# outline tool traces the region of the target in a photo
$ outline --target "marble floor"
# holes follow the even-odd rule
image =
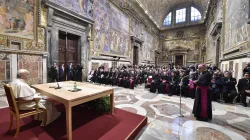
[[[148,89],[144,89],[144,86],[138,86],[133,90],[121,88],[115,88],[115,99],[116,107],[135,113],[149,117],[148,118],[148,124],[139,134],[136,139],[143,140],[200,140],[239,140],[250,139],[250,107],[246,108],[240,105],[222,104],[215,102],[212,103],[213,107],[213,120],[208,123],[204,122],[196,121],[192,113],[193,104],[194,100],[190,98],[182,98],[182,102],[181,106],[183,117],[179,117],[180,111],[180,100],[179,96],[169,96],[161,94],[150,93]]]
[[[192,114],[192,109],[194,100],[190,98],[182,98],[181,113],[185,117],[179,117],[180,111],[180,98],[177,96],[168,97],[167,95],[151,93],[142,85],[137,87],[133,90],[115,87],[115,101],[116,107],[124,110],[142,115],[148,117],[148,123],[139,134],[135,139],[144,140],[211,140],[250,140],[250,107],[245,108],[240,105],[221,104],[213,101],[213,119],[210,123],[204,122],[196,121]],[[0,87],[0,108],[8,106],[6,98],[4,95],[4,91]]]

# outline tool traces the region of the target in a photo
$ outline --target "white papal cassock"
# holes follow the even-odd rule
[[[34,98],[40,97],[38,96],[40,95],[36,93],[35,89],[31,88],[24,80],[20,79],[16,79],[10,84],[13,90],[15,98],[21,98],[25,100],[31,100]],[[39,103],[39,107],[41,108],[45,108],[47,111],[47,116],[46,125],[47,125],[55,120],[59,117],[61,113],[57,111],[55,107],[52,102],[47,100],[41,99]],[[34,103],[36,102],[32,102],[30,103],[26,103],[18,104],[19,111],[20,110],[30,110],[35,109],[36,104]],[[40,115],[35,115],[34,119],[37,120],[42,120],[42,114],[38,114]]]

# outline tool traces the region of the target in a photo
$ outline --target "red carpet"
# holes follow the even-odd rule
[[[139,115],[118,109],[115,109],[115,115],[101,114],[89,109],[80,107],[74,107],[72,113],[73,126],[72,124],[73,132],[73,140],[98,140],[96,139],[105,140],[115,140],[134,139],[140,131],[147,123],[147,118]],[[21,120],[21,125],[20,132],[17,139],[20,140],[51,140],[66,139],[66,130],[65,115],[61,115],[57,120],[45,127],[41,127],[40,122],[32,120],[32,117],[25,118]],[[5,108],[0,110],[0,140],[9,140],[14,139],[15,129],[16,129],[15,120],[14,120],[11,132],[6,133],[8,129],[9,125],[9,108]]]

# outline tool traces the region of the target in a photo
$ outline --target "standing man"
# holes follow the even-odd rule
[[[64,64],[61,64],[60,68],[59,69],[59,81],[65,81],[65,69]]]
[[[49,73],[49,77],[50,77],[52,82],[55,82],[55,80],[58,81],[58,72],[56,63],[52,63],[54,64],[50,67]]]
[[[69,66],[68,64],[67,71],[67,81],[73,80],[73,64],[71,62]]]
[[[240,91],[242,102],[244,107],[247,107],[246,98],[246,96],[250,96],[250,86],[249,79],[250,81],[250,76],[249,72],[245,72],[244,74],[244,78],[240,79],[237,86],[238,88],[239,93]]]
[[[198,67],[199,75],[198,80],[195,80],[194,82],[197,86],[195,95],[195,99],[193,109],[193,113],[197,120],[203,121],[207,121],[212,119],[212,96],[210,92],[210,87],[211,77],[209,73],[206,69],[206,65],[204,64],[200,64]]]

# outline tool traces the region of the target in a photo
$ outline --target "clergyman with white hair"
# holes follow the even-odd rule
[[[30,87],[26,82],[28,81],[30,73],[25,69],[20,69],[17,74],[17,78],[10,83],[11,86],[13,90],[15,98],[19,100],[31,100],[35,98],[41,98],[37,92],[36,94],[36,90]],[[55,120],[59,117],[61,113],[57,111],[55,107],[51,101],[47,100],[41,99],[38,105],[39,105],[40,108],[43,108],[47,110],[47,116],[46,125],[47,125]],[[29,102],[31,103],[27,103],[17,104],[20,111],[21,110],[31,110],[35,109],[36,105],[36,103],[34,102]],[[39,115],[35,115],[35,120],[42,120],[42,114],[37,114]]]

